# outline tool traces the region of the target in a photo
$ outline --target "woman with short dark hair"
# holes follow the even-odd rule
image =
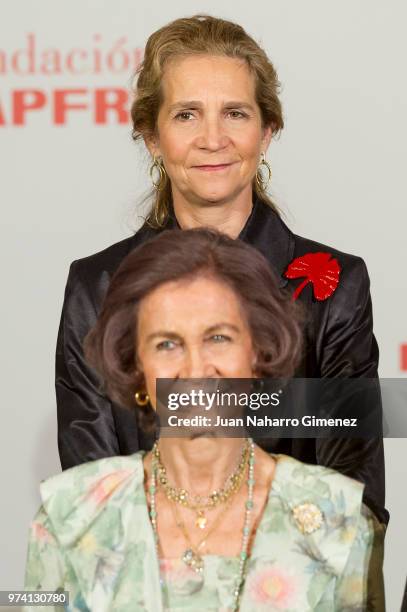
[[[288,293],[283,293],[279,290],[272,271],[262,255],[241,241],[235,241],[213,230],[194,229],[183,232],[179,230],[165,231],[128,255],[120,266],[111,283],[98,321],[85,340],[85,351],[90,362],[103,377],[109,397],[122,406],[134,408],[134,395],[143,383],[141,373],[134,369],[137,338],[138,306],[144,297],[161,285],[183,279],[187,287],[197,277],[211,278],[228,286],[236,295],[244,311],[256,351],[256,377],[285,377],[292,376],[300,358],[302,339],[300,324],[300,309]]]
[[[362,502],[363,484],[330,469],[309,465],[284,455],[268,454],[246,437],[219,437],[210,430],[177,438],[158,436],[151,452],[140,451],[131,456],[107,458],[77,466],[44,482],[41,487],[42,506],[32,525],[27,568],[26,589],[68,590],[70,610],[171,611],[228,610],[245,612],[279,610],[338,612],[345,609],[382,610],[382,600],[375,599],[382,585],[382,565],[373,564],[375,518]],[[109,397],[140,411],[157,408],[156,379],[248,379],[263,376],[291,376],[300,355],[301,337],[295,306],[288,294],[282,294],[267,261],[254,248],[208,229],[165,232],[137,248],[122,262],[109,287],[98,322],[86,339],[86,354],[104,382]]]

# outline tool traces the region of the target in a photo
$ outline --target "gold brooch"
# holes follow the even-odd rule
[[[292,510],[294,518],[299,529],[303,534],[311,534],[322,526],[323,522],[323,516],[321,511],[315,504],[307,502],[296,506]]]

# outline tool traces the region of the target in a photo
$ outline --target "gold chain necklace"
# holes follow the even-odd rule
[[[193,496],[185,489],[175,487],[168,483],[168,480],[165,466],[161,462],[160,454],[157,443],[154,446],[152,451],[157,469],[157,481],[161,485],[166,496],[169,500],[188,508],[192,510],[197,514],[196,518],[195,525],[201,529],[205,529],[207,525],[207,517],[204,515],[206,510],[215,508],[219,504],[227,502],[240,488],[243,482],[245,468],[249,459],[250,444],[246,439],[238,466],[226,480],[224,485],[221,489],[213,491],[207,496]]]
[[[186,541],[189,546],[185,551],[182,557],[182,559],[186,565],[193,568],[198,573],[202,572],[204,564],[203,559],[198,551],[206,542],[218,526],[227,511],[230,507],[232,502],[232,498],[230,498],[220,513],[216,518],[207,532],[196,544],[194,544],[182,518],[180,518],[177,507],[175,503],[171,503],[171,509],[177,526],[183,534]]]

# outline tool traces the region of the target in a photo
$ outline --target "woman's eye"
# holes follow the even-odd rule
[[[229,116],[231,116],[233,118],[243,118],[247,116],[246,114],[240,111],[235,110],[231,110],[230,112],[229,110]]]
[[[175,346],[175,342],[171,340],[164,340],[157,344],[156,349],[159,350],[172,350]]]
[[[228,336],[221,334],[216,334],[212,336],[210,338],[213,342],[218,343],[227,342],[231,340],[232,339]]]
[[[180,120],[183,121],[187,121],[191,119],[189,118],[193,117],[193,114],[189,111],[183,111],[179,113],[178,113],[175,118]]]

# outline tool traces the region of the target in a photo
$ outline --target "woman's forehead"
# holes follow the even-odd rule
[[[199,277],[191,281],[185,279],[178,281],[173,281],[165,283],[148,294],[141,302],[139,312],[140,320],[151,322],[155,321],[160,322],[167,317],[171,320],[178,320],[195,324],[198,318],[207,320],[208,324],[213,324],[214,320],[244,318],[240,303],[239,297],[236,293],[228,284],[213,278]]]
[[[163,74],[162,85],[165,102],[171,104],[186,96],[192,100],[199,98],[205,99],[209,96],[222,92],[227,95],[234,96],[238,95],[251,99],[254,95],[254,77],[245,60],[225,56],[199,55],[174,57],[166,66]]]

